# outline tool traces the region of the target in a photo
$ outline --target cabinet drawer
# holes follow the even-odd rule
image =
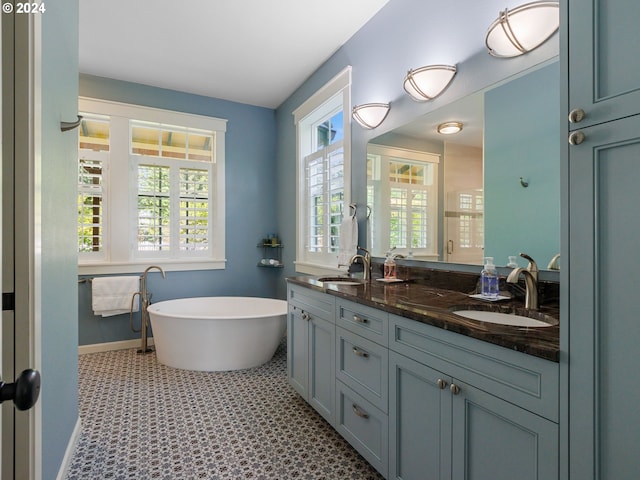
[[[336,404],[337,410],[336,429],[364,458],[386,478],[388,467],[388,416],[341,382],[336,380]]]
[[[384,346],[388,346],[388,314],[384,312],[371,307],[342,299],[338,299],[336,303],[336,323],[340,326],[348,330]]]
[[[399,316],[389,315],[390,349],[402,354],[434,369],[445,372],[449,375],[555,422],[559,422],[559,367],[557,363],[495,345]]]
[[[335,297],[321,292],[317,292],[311,289],[293,285],[289,285],[288,297],[289,307],[301,310],[319,318],[335,323],[334,317],[335,313]]]
[[[388,349],[355,334],[343,328],[337,327],[336,332],[336,352],[337,356],[336,367],[336,374],[337,378],[368,400],[386,414],[388,407]]]

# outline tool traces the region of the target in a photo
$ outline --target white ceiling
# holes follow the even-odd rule
[[[388,2],[387,0],[225,0],[80,0],[79,70],[83,73],[128,81],[275,109],[287,98],[327,59]]]

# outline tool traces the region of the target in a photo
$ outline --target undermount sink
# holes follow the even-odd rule
[[[514,309],[514,311],[508,313],[488,310],[472,309],[454,309],[453,314],[461,316],[473,320],[509,326],[526,327],[541,328],[553,326],[559,323],[557,319],[536,311],[530,311],[522,309]]]
[[[327,283],[335,285],[348,285],[352,286],[363,285],[364,281],[356,278],[335,276],[333,277],[321,277],[317,279],[319,281],[323,283]]]

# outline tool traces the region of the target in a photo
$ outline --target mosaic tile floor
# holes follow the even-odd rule
[[[68,480],[92,479],[177,479],[181,480],[202,479],[322,479],[331,480],[354,479],[382,479],[380,475],[349,445],[288,385],[286,377],[286,343],[283,342],[270,362],[260,367],[232,372],[196,372],[174,369],[158,364],[154,354],[143,356],[135,354],[135,349],[81,355],[79,359],[79,389],[82,432],[67,476]]]

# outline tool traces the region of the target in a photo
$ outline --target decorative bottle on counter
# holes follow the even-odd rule
[[[384,264],[384,279],[396,279],[396,263],[393,256],[391,252],[387,252],[386,258]]]
[[[499,293],[499,280],[496,268],[493,263],[493,257],[486,257],[484,267],[481,273],[481,292],[482,296],[493,299],[497,298]]]

